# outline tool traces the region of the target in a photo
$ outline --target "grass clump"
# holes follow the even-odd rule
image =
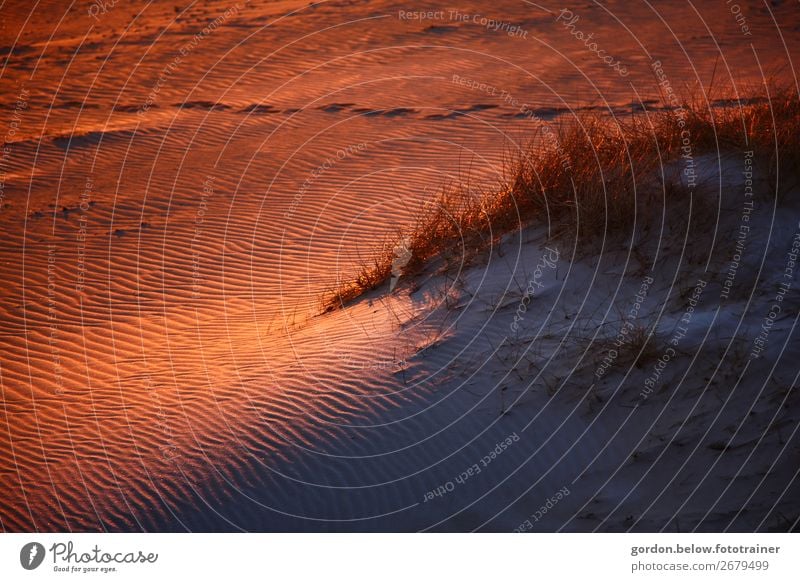
[[[416,275],[432,257],[456,258],[462,263],[487,250],[499,237],[536,222],[547,224],[550,237],[572,237],[577,245],[590,244],[609,237],[630,237],[640,219],[668,206],[677,207],[695,186],[690,178],[687,185],[676,178],[703,153],[753,150],[757,159],[767,162],[770,173],[800,166],[800,100],[795,92],[773,89],[751,98],[713,102],[695,97],[676,107],[655,109],[624,117],[594,112],[561,121],[557,127],[541,126],[528,147],[513,156],[507,165],[506,178],[495,190],[476,194],[464,187],[444,187],[435,201],[424,205],[415,223],[383,242],[353,276],[339,283],[321,299],[324,312],[335,309],[389,280],[398,243],[402,240],[412,255],[402,269],[405,275]]]

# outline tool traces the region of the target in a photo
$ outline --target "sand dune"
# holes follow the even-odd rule
[[[362,530],[512,530],[565,485],[572,493],[536,527],[573,530],[675,527],[668,502],[653,499],[659,480],[708,462],[716,453],[705,452],[687,468],[675,456],[656,474],[645,474],[642,463],[625,464],[631,443],[645,438],[637,454],[656,455],[649,416],[619,435],[628,410],[622,406],[600,423],[587,416],[578,395],[551,397],[529,367],[508,377],[507,307],[494,304],[520,272],[506,269],[511,259],[537,260],[542,239],[539,231],[503,242],[505,257],[468,272],[473,295],[447,290],[450,281],[431,272],[391,296],[384,289],[336,313],[320,315],[319,296],[368,257],[374,244],[409,222],[444,183],[498,184],[505,162],[542,124],[599,108],[623,116],[660,102],[649,59],[661,58],[680,81],[707,83],[715,66],[720,93],[786,70],[797,56],[797,5],[755,8],[747,15],[754,35],[744,43],[723,3],[698,7],[704,21],[681,8],[611,3],[625,23],[599,7],[582,7],[583,21],[630,65],[631,77],[614,76],[549,14],[513,1],[492,5],[493,15],[530,32],[525,41],[464,21],[422,22],[397,18],[407,6],[394,2],[208,2],[177,12],[170,3],[118,3],[95,19],[82,7],[16,2],[5,3],[2,123],[10,154],[2,158],[0,285],[0,526],[3,531]],[[748,483],[717,506],[680,484],[690,527],[780,528],[779,517],[797,490],[779,491],[797,454],[792,415],[786,412],[769,425],[770,460],[782,466],[758,483],[764,463],[736,476],[723,467],[704,488],[743,478]],[[547,310],[563,299],[573,308],[598,266],[576,261],[569,278],[549,281],[551,295],[531,318],[548,330]],[[778,499],[767,520],[728,515],[752,490]],[[453,492],[425,499],[481,460],[512,434],[522,436]],[[782,400],[773,390],[753,410],[768,416]],[[27,92],[13,136],[7,133],[21,91]],[[462,13],[489,13],[485,3],[465,2]],[[559,351],[558,341],[542,339],[537,349]],[[678,415],[657,425],[669,433]],[[736,459],[751,468],[743,444]]]

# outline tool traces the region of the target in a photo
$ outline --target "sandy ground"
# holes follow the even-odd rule
[[[748,36],[722,2],[650,7],[646,3],[575,7],[571,30],[555,5],[465,2],[428,20],[400,15],[410,7],[396,2],[202,2],[183,10],[170,3],[40,4],[18,1],[2,5],[2,159],[0,287],[0,526],[4,530],[461,530],[786,529],[797,519],[795,287],[788,289],[759,359],[746,363],[778,289],[797,222],[791,194],[778,205],[768,183],[759,185],[758,220],[726,300],[719,299],[741,222],[742,152],[728,152],[726,171],[710,159],[705,197],[726,211],[687,236],[678,221],[632,252],[619,241],[578,255],[567,241],[546,241],[546,226],[517,233],[460,273],[439,274],[434,263],[419,280],[402,279],[393,295],[382,290],[339,312],[318,316],[318,296],[365,258],[375,242],[409,221],[444,182],[468,181],[489,188],[500,180],[504,162],[541,125],[591,109],[628,116],[661,98],[650,64],[658,58],[676,88],[714,81],[719,98],[774,74],[789,79],[797,54],[798,6],[784,2],[747,9]],[[653,277],[636,324],[656,333],[639,367],[622,354],[597,374],[645,277]],[[670,341],[699,280],[707,281],[685,336],[645,399],[638,396]],[[576,37],[583,31],[627,68],[623,77]]]

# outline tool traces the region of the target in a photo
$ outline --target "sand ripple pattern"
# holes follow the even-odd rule
[[[766,73],[789,71],[797,56],[798,6],[752,7],[747,16],[752,35],[745,38],[723,2],[690,10],[618,2],[581,8],[581,24],[628,65],[630,77],[615,75],[558,21],[560,5],[461,1],[457,12],[426,21],[402,15],[413,8],[399,2],[210,0],[182,8],[166,2],[118,3],[93,16],[82,7],[5,2],[0,128],[7,149],[2,158],[0,270],[0,528],[4,531],[511,531],[563,487],[571,487],[571,498],[539,525],[549,530],[673,528],[667,503],[643,510],[662,487],[650,476],[651,493],[632,492],[635,479],[621,474],[604,489],[605,476],[626,471],[631,443],[648,435],[656,420],[611,414],[595,422],[585,415],[586,398],[556,398],[532,366],[501,373],[512,301],[502,308],[487,299],[519,284],[519,261],[538,260],[512,236],[458,289],[431,270],[396,294],[382,288],[345,309],[320,316],[319,297],[366,260],[375,245],[408,223],[445,184],[465,183],[479,191],[502,183],[505,164],[542,128],[598,110],[620,117],[665,107],[649,66],[660,58],[683,83],[707,82],[716,66],[719,86],[759,82]],[[775,502],[751,520],[692,506],[689,528],[781,527],[779,514],[798,486],[787,468],[768,481]],[[571,332],[552,323],[560,288],[591,290],[598,282],[580,270],[553,283],[553,302],[536,315],[557,339]],[[783,468],[798,460],[791,416],[782,418],[781,437],[795,444]],[[492,30],[481,18],[516,26],[527,35]],[[557,342],[548,345],[573,363],[577,356]],[[755,469],[744,474],[750,491],[759,491]],[[460,482],[455,479],[474,466],[483,470]]]

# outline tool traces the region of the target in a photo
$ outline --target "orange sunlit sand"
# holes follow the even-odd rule
[[[248,2],[36,4],[16,0],[0,6],[3,55],[0,178],[0,350],[0,528],[4,531],[769,531],[798,528],[797,341],[798,159],[797,4],[752,8],[739,17],[724,2],[585,5],[570,7],[510,1],[408,6],[395,2]]]

